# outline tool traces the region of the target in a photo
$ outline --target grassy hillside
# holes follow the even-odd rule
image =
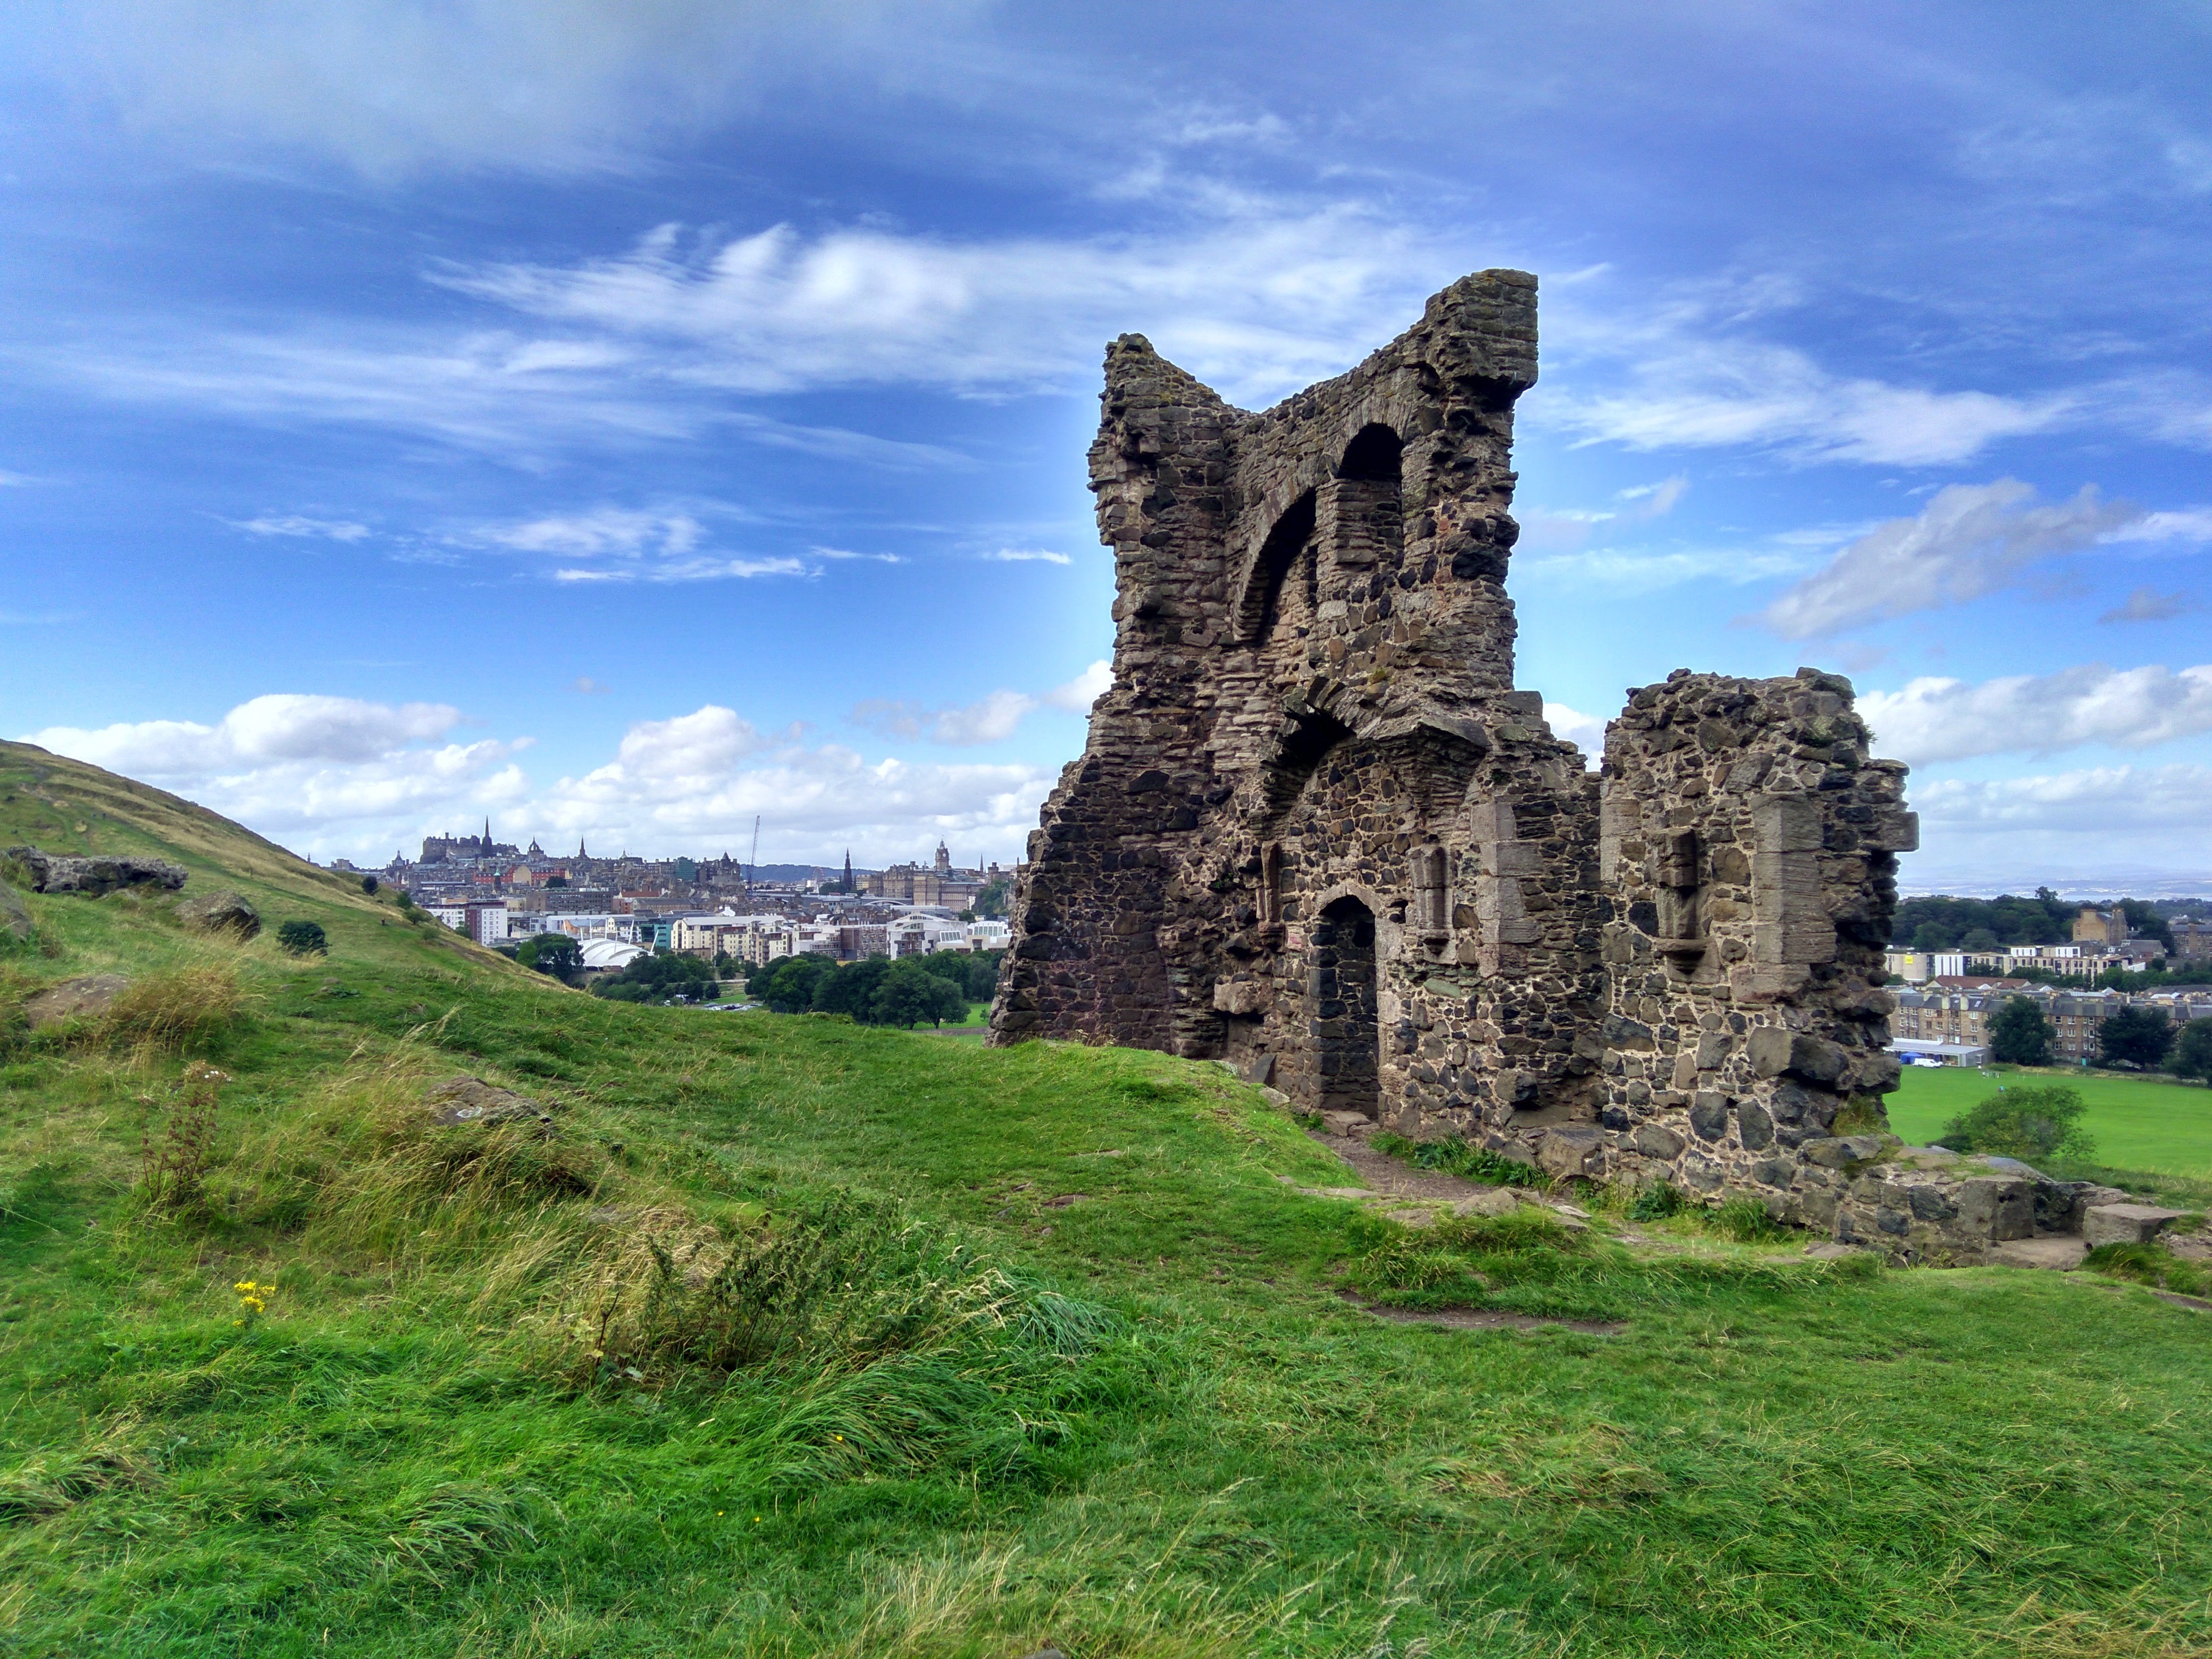
[[[2002,1083],[2037,1086],[2060,1085],[2078,1091],[2087,1107],[2081,1122],[2094,1139],[2099,1161],[2121,1170],[2182,1177],[2200,1183],[2212,1182],[2212,1090],[2193,1085],[2064,1069],[2009,1070],[1990,1075],[1972,1069],[1907,1067],[1899,1091],[1889,1097],[1890,1121],[1899,1133],[1917,1145],[1937,1140],[1947,1121],[1996,1091]]]
[[[321,960],[193,935],[162,899],[31,897],[41,943],[0,957],[0,1020],[40,985],[102,969],[133,975],[146,1015],[0,1035],[0,1652],[140,1655],[1021,1655],[1051,1637],[1079,1659],[1118,1655],[2187,1655],[2212,1645],[2212,1330],[2202,1315],[2087,1275],[1900,1273],[1806,1261],[1795,1240],[1741,1243],[1686,1217],[1572,1233],[1540,1211],[1410,1232],[1361,1204],[1301,1193],[1347,1178],[1297,1127],[1213,1066],[1047,1043],[1010,1051],[836,1021],[612,1005],[539,980],[179,802],[17,746],[0,745],[0,842],[157,852],[331,937]],[[464,1073],[526,1092],[552,1120],[442,1121],[427,1091]],[[1346,1297],[1402,1305],[1480,1304],[1522,1316],[1490,1329],[1389,1322]]]

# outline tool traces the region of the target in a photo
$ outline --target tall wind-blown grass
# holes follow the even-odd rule
[[[116,997],[102,1025],[109,1040],[161,1050],[178,1051],[202,1049],[231,1029],[248,1010],[248,996],[233,964],[221,960],[204,960],[142,975]]]
[[[769,1206],[706,1199],[640,1177],[588,1146],[580,1124],[442,1122],[423,1102],[425,1061],[413,1055],[341,1077],[301,1124],[250,1146],[239,1162],[240,1198],[264,1218],[295,1224],[304,1248],[356,1271],[375,1266],[445,1304],[445,1317],[479,1331],[513,1363],[574,1391],[687,1396],[713,1413],[736,1463],[776,1486],[949,1462],[981,1473],[1011,1474],[1067,1432],[1092,1388],[1121,1384],[1092,1364],[1121,1328],[1115,1316],[1010,1274],[942,1224],[924,1224],[890,1200],[836,1188],[803,1193]]]

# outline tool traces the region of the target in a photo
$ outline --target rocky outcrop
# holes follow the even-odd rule
[[[242,940],[255,938],[263,928],[258,909],[237,892],[226,890],[188,898],[179,904],[176,914],[180,921],[206,932],[228,933]]]
[[[121,975],[106,974],[76,978],[57,983],[25,1000],[21,1009],[32,1030],[78,1019],[96,1018],[107,1013],[118,996],[130,987],[130,979]]]
[[[149,886],[167,890],[179,890],[188,879],[185,867],[165,860],[134,855],[83,857],[48,854],[34,846],[16,846],[0,855],[22,870],[34,892],[97,896],[127,887]]]
[[[5,880],[0,880],[0,944],[18,945],[31,943],[36,937],[35,925],[20,895]]]
[[[550,1137],[554,1132],[554,1118],[540,1103],[512,1091],[465,1075],[434,1086],[424,1095],[434,1122],[441,1127],[475,1124],[486,1127],[506,1123],[532,1123],[540,1133]]]

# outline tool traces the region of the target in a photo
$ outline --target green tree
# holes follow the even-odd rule
[[[878,981],[871,1000],[872,1022],[911,1027],[925,1019],[941,1024],[945,1018],[958,1019],[964,1017],[968,1001],[958,985],[928,970],[919,958],[907,957],[889,963]]]
[[[542,933],[527,939],[516,951],[516,960],[523,966],[573,985],[582,972],[580,951],[575,939],[566,933]]]
[[[364,874],[360,878],[361,890],[365,895],[373,896],[379,890],[380,884],[378,878],[373,874]]]
[[[2057,1157],[2083,1160],[2094,1155],[2094,1142],[2078,1123],[2086,1108],[2077,1091],[2062,1086],[2003,1089],[1951,1121],[1942,1132],[1941,1145],[1953,1151],[2027,1158]]]
[[[549,889],[566,889],[569,884],[567,876],[556,874],[548,878],[544,884]]]
[[[2181,1027],[2170,1058],[2170,1069],[2177,1075],[2212,1082],[2212,1018],[2200,1018],[2188,1020]]]
[[[1990,1056],[1998,1061],[2021,1066],[2047,1066],[2056,1030],[2038,1006],[2027,996],[2014,996],[2007,1000],[1990,1024]]]
[[[711,1000],[719,983],[712,966],[699,957],[671,952],[635,957],[621,972],[603,978],[592,987],[592,994],[612,1000],[665,1005],[680,996],[690,1002]]]
[[[296,956],[322,955],[327,952],[327,941],[325,931],[319,925],[311,921],[295,920],[284,922],[277,930],[277,940],[281,948],[289,954]]]
[[[2161,1008],[2122,1007],[2099,1024],[2099,1064],[2154,1069],[2164,1061],[2175,1036],[2165,1010]]]
[[[1006,916],[1011,901],[1011,884],[1003,877],[990,880],[981,889],[973,902],[975,913],[985,917],[1002,920]]]
[[[814,1006],[814,991],[824,978],[838,970],[836,960],[808,950],[794,957],[780,957],[753,969],[745,978],[745,993],[780,1014],[801,1014]]]
[[[842,965],[817,982],[813,1006],[814,1012],[844,1014],[861,1023],[874,1023],[873,1000],[878,988],[892,964],[889,957],[869,957]]]

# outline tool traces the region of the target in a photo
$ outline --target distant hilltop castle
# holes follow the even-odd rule
[[[453,836],[449,835],[425,838],[422,843],[420,862],[428,864],[449,860],[488,858],[518,858],[522,856],[520,849],[511,844],[493,842],[488,817],[481,836]]]

